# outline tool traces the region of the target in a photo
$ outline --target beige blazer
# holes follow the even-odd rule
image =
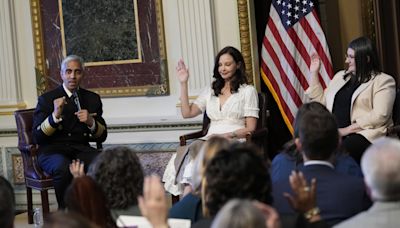
[[[357,133],[362,135],[370,141],[385,135],[387,127],[388,127],[393,125],[392,116],[392,111],[395,98],[396,87],[394,78],[391,76],[384,73],[380,73],[367,82],[360,85],[353,93],[351,101],[350,116],[352,123],[358,123],[363,130]],[[342,70],[337,73],[324,91],[320,84],[309,87],[306,91],[306,95],[313,101],[317,101],[325,105],[329,111],[332,111],[335,95],[346,83],[351,77],[347,77],[346,81],[343,76],[346,72]]]

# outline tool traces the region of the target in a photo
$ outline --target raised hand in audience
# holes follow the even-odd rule
[[[144,181],[143,192],[143,196],[138,196],[138,201],[140,210],[143,216],[147,218],[154,228],[167,228],[168,226],[167,220],[168,212],[167,202],[164,189],[158,176],[152,175],[153,176],[146,177]]]
[[[279,216],[277,211],[272,207],[266,204],[262,203],[258,201],[254,201],[253,204],[255,206],[263,213],[266,219],[266,227],[269,228],[280,228],[281,226]]]
[[[69,167],[69,169],[74,178],[78,177],[85,176],[84,169],[84,163],[82,162],[78,159],[74,160],[72,160],[72,162]]]
[[[303,214],[309,222],[319,221],[321,218],[319,214],[319,210],[316,204],[316,180],[314,177],[311,181],[311,185],[309,186],[302,172],[293,171],[289,178],[290,185],[294,194],[290,195],[291,194],[285,192],[284,195],[288,200],[289,204],[293,207],[293,209]]]

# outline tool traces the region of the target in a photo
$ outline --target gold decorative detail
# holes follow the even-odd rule
[[[30,0],[31,6],[31,10],[32,24],[34,44],[35,56],[35,63],[37,91],[39,95],[43,94],[47,86],[46,80],[44,75],[47,75],[47,68],[45,62],[44,54],[44,50],[42,30],[41,13],[40,6],[40,0]]]
[[[250,28],[249,24],[248,5],[248,0],[237,0],[238,9],[239,29],[240,35],[241,51],[244,58],[244,60],[246,67],[246,71],[248,79],[249,84],[254,84],[253,79],[252,55],[251,50]]]
[[[95,138],[99,138],[103,133],[105,130],[105,126],[102,124],[98,122],[96,122],[98,126],[97,129],[97,130],[94,136]]]
[[[23,184],[25,183],[24,174],[23,163],[22,156],[17,154],[13,154],[11,158],[12,158],[12,164],[13,176],[13,180],[14,184]]]
[[[27,105],[23,102],[21,103],[20,103],[13,105],[0,105],[0,109],[14,108],[21,109],[25,109]]]
[[[375,14],[374,4],[373,0],[367,0],[365,1],[361,1],[362,13],[363,29],[363,33],[373,40],[376,40],[375,23],[374,13]]]
[[[160,63],[160,70],[161,84],[158,86],[154,86],[148,89],[146,93],[146,96],[153,96],[168,95],[169,93],[169,89],[168,87],[169,83],[167,75],[168,75],[168,70],[167,66],[166,53],[165,42],[164,37],[165,37],[163,17],[162,4],[162,0],[155,0],[155,5],[157,21],[157,28],[159,45]]]
[[[166,60],[166,52],[164,36],[165,35],[164,30],[163,14],[162,7],[162,0],[155,0],[157,23],[157,28],[159,40],[159,46],[160,56],[161,60]],[[163,62],[163,64],[167,65],[166,62]]]
[[[12,111],[2,111],[1,113],[0,111],[0,116],[4,116],[2,115],[6,116],[13,115],[14,112]]]
[[[45,119],[40,126],[40,127],[44,134],[48,135],[46,136],[51,136],[56,130],[57,129],[51,126],[49,121],[49,117]]]

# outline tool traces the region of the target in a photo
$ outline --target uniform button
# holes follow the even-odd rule
[[[86,138],[87,134],[88,133],[83,133],[83,137],[84,135]]]
[[[71,136],[71,133],[68,133],[68,136]]]

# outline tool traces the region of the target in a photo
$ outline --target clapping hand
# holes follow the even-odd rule
[[[293,209],[301,213],[305,213],[312,209],[316,207],[316,180],[314,177],[311,182],[311,186],[308,186],[307,182],[302,172],[293,171],[289,178],[290,185],[293,191],[293,196],[288,193],[284,193],[284,195],[288,200]]]
[[[74,178],[79,177],[81,177],[85,175],[84,170],[84,163],[78,159],[76,160],[72,160],[72,162],[69,167],[70,171]]]
[[[272,207],[263,203],[256,201],[254,201],[253,204],[256,207],[263,213],[266,218],[266,227],[271,228],[280,228],[281,226],[279,216],[277,211]]]

